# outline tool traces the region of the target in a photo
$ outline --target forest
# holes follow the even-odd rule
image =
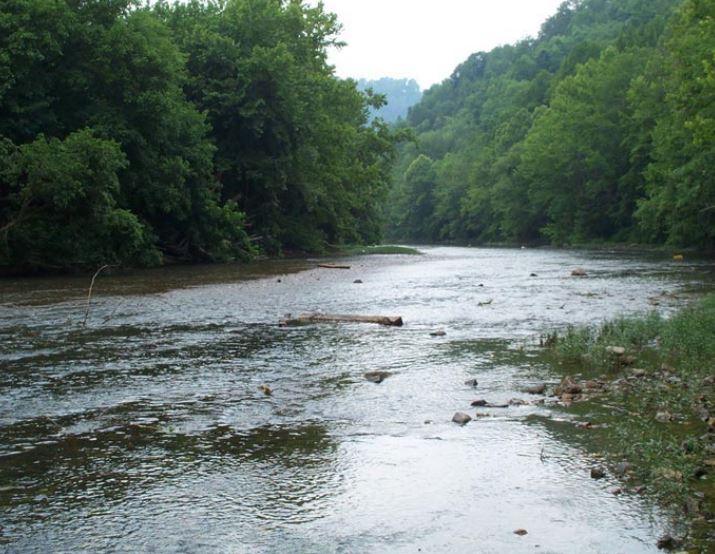
[[[548,243],[559,245],[611,242],[659,244],[713,251],[715,244],[715,4],[710,0],[568,0],[543,24],[537,37],[472,55],[447,79],[425,92],[423,100],[411,109],[405,124],[415,130],[415,140],[403,145],[393,172],[388,237],[414,241],[535,244]]]
[[[385,79],[371,82],[337,78],[327,56],[330,48],[341,47],[337,16],[298,0],[202,0],[144,3],[135,0],[6,0],[0,3],[0,273],[61,271],[95,268],[103,264],[139,266],[178,262],[234,261],[289,252],[319,252],[344,245],[376,243],[383,238],[416,242],[555,244],[614,242],[664,244],[712,251],[715,247],[715,5],[711,0],[566,0],[535,37],[469,56],[446,80],[426,91],[404,120],[398,117],[421,93],[413,79]],[[381,111],[388,96],[391,111]]]
[[[294,0],[214,0],[144,3],[133,0],[4,0],[0,5],[0,272],[64,271],[108,264],[136,266],[188,261],[230,261],[293,250],[318,252],[330,245],[376,242],[380,237],[391,166],[395,156],[395,135],[381,119],[369,120],[370,109],[380,107],[383,97],[359,92],[355,81],[337,79],[327,60],[327,49],[338,45],[336,16]]]

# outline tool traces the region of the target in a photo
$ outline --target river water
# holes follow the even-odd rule
[[[540,404],[494,409],[469,407],[477,397],[503,403],[513,398],[537,399],[520,391],[529,384],[559,381],[540,360],[539,335],[570,324],[595,323],[622,313],[677,309],[713,282],[712,266],[607,252],[427,247],[420,256],[388,255],[341,259],[351,270],[317,269],[315,260],[290,260],[242,266],[177,267],[98,277],[85,325],[88,278],[0,280],[0,552],[276,553],[447,552],[627,553],[656,552],[655,540],[668,529],[667,517],[646,497],[609,493],[617,482],[589,478],[594,459],[544,422],[569,415]],[[335,313],[402,315],[405,327],[389,328],[366,324],[326,324],[282,329],[276,323],[286,314],[315,310]],[[367,371],[388,371],[393,374],[378,385],[363,378]],[[457,410],[476,418],[463,428],[450,421]],[[586,279],[569,276],[577,265],[587,270]],[[473,377],[480,382],[475,390],[464,383]]]

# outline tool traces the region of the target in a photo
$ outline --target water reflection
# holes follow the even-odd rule
[[[262,265],[174,268],[101,277],[86,328],[81,324],[86,306],[86,279],[37,279],[0,282],[0,539],[10,552],[138,552],[401,552],[430,551],[651,552],[666,520],[641,499],[615,498],[588,477],[589,459],[550,429],[524,424],[532,417],[548,418],[548,408],[530,405],[488,410],[463,429],[449,422],[455,410],[468,411],[477,396],[497,403],[520,397],[541,365],[531,348],[545,329],[607,318],[624,310],[651,310],[649,298],[668,291],[658,309],[670,311],[688,300],[691,291],[708,283],[710,267],[700,262],[682,266],[641,257],[579,252],[432,248],[420,257],[392,256],[351,259],[349,272],[317,270],[314,261],[287,261]],[[285,314],[317,309],[342,313],[380,313],[402,315],[407,324],[402,330],[354,324],[280,328],[276,323]],[[389,371],[392,375],[378,386],[362,377],[367,371]],[[587,266],[589,279],[570,279],[572,266]],[[478,390],[463,385],[470,377],[479,379]],[[530,530],[525,538],[511,533],[520,526]],[[447,331],[445,336],[430,336],[435,328]]]

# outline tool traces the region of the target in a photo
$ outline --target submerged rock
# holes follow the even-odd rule
[[[264,394],[264,395],[268,396],[272,395],[272,389],[266,384],[261,384],[259,388]]]
[[[430,336],[437,337],[441,337],[446,335],[446,332],[442,330],[437,330],[430,333]]]
[[[476,388],[478,385],[478,381],[475,377],[474,379],[470,379],[465,381],[464,384],[471,387]]]
[[[590,470],[590,475],[592,479],[600,479],[605,478],[606,474],[606,473],[604,469],[600,467],[595,467]]]
[[[579,267],[572,270],[571,275],[571,276],[580,277],[585,277],[588,275],[585,269]]]
[[[372,372],[368,372],[364,374],[365,379],[371,382],[379,384],[380,383],[393,374],[386,371],[374,371]]]
[[[546,389],[546,384],[537,384],[539,385],[534,385],[523,389],[523,392],[528,394],[539,395],[544,393]]]
[[[456,412],[452,418],[452,422],[456,423],[463,426],[465,425],[472,420],[471,416],[462,412]]]
[[[472,407],[483,407],[488,405],[488,403],[486,400],[482,399],[480,399],[473,401],[471,404]]]

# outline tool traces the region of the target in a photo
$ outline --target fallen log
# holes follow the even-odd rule
[[[326,264],[318,264],[317,266],[318,268],[331,269],[343,269],[347,270],[351,269],[351,266],[346,265]]]
[[[285,326],[291,326],[308,324],[313,323],[338,323],[343,322],[366,323],[373,323],[388,326],[403,326],[403,319],[399,316],[375,316],[353,315],[327,314],[317,313],[301,314],[295,317],[290,317],[280,321],[278,325]]]

